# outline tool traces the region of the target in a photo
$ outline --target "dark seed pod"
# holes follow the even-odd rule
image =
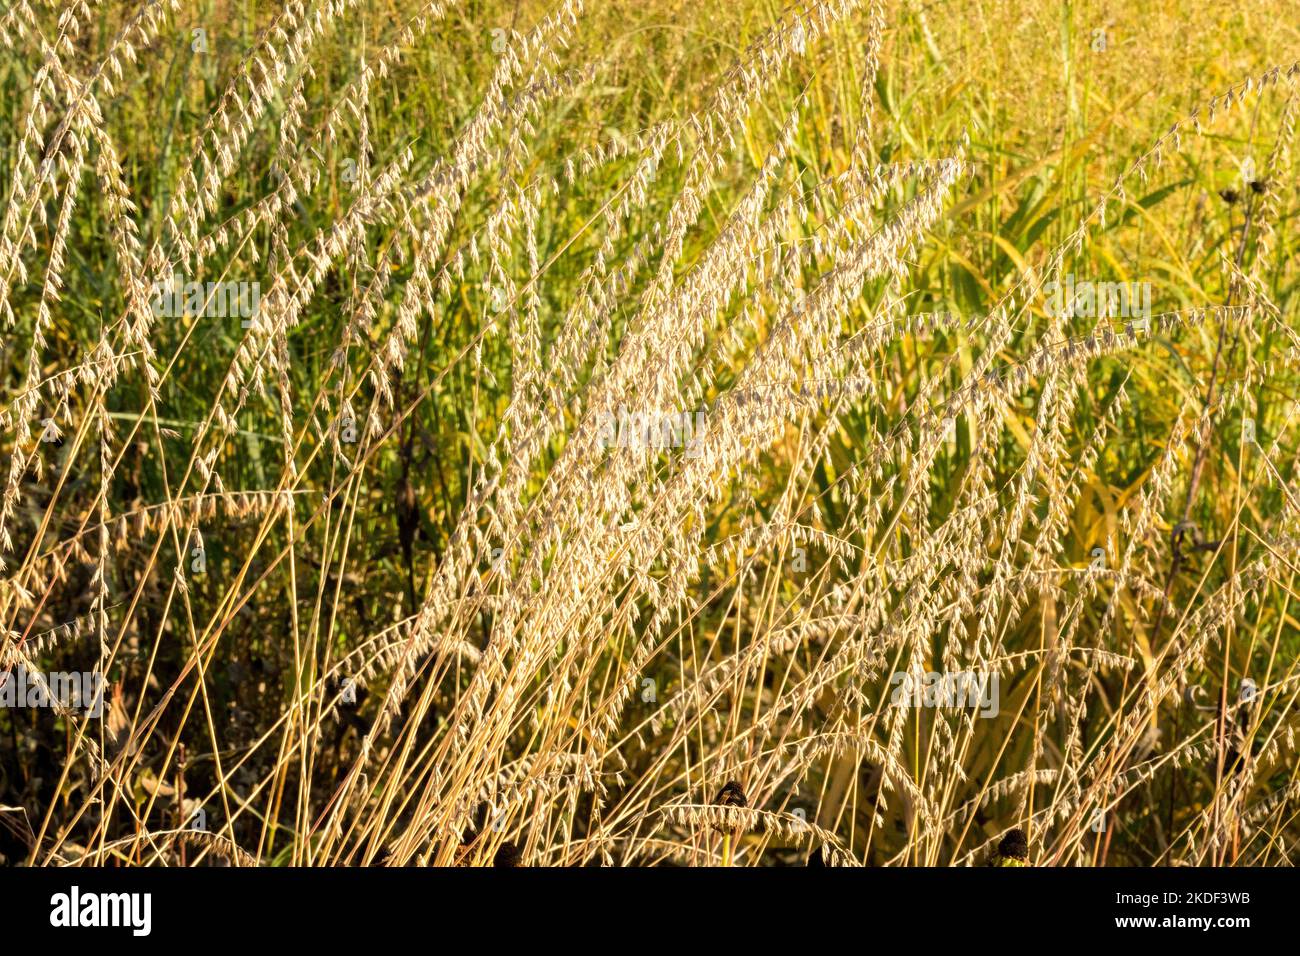
[[[1220,190],[1218,194],[1227,204],[1232,205],[1236,203],[1240,198],[1237,191],[1229,188]]]
[[[1262,181],[1258,180],[1253,180],[1249,185],[1252,192],[1256,194],[1262,194],[1268,191],[1269,185],[1267,180]]]

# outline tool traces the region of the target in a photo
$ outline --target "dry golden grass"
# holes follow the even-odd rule
[[[1300,73],[1286,2],[1230,11],[1193,4],[821,1],[715,9],[686,4],[289,2],[245,12],[175,1],[113,7],[18,2],[0,16],[8,123],[0,184],[0,319],[5,329],[0,667],[11,676],[91,672],[107,679],[102,715],[66,705],[0,709],[0,854],[33,865],[756,865],[814,860],[835,865],[1285,865],[1295,861],[1300,630],[1290,609],[1297,551],[1295,133]],[[1075,281],[1144,287],[1150,312],[1061,307],[1052,290]],[[905,705],[906,675],[937,675],[937,684]]]

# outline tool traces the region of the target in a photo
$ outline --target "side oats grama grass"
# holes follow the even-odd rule
[[[36,3],[16,0],[0,11],[0,302],[5,380],[0,416],[0,674],[100,674],[103,707],[0,707],[0,856],[10,865],[1288,865],[1297,842],[1297,387],[1296,124],[1300,75],[1295,18],[1163,0],[1126,7],[825,0],[789,3],[267,2]]]

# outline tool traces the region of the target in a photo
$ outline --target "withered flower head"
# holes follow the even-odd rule
[[[746,796],[740,784],[735,781],[729,781],[722,788],[715,799],[715,804],[722,807],[746,808],[748,804]],[[714,823],[714,831],[725,834],[732,832],[731,828]]]
[[[1001,840],[998,847],[998,865],[1003,866],[1025,866],[1029,856],[1027,839],[1023,831],[1018,828],[1013,828]]]
[[[718,805],[744,808],[748,806],[746,796],[740,784],[735,781],[730,781],[723,786],[715,801]]]

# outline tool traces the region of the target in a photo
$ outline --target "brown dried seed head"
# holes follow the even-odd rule
[[[1004,860],[1027,861],[1029,853],[1027,839],[1023,830],[1014,827],[1001,840],[998,847],[998,856]]]
[[[744,808],[748,807],[747,798],[739,782],[729,781],[721,789],[715,802],[720,805]]]

